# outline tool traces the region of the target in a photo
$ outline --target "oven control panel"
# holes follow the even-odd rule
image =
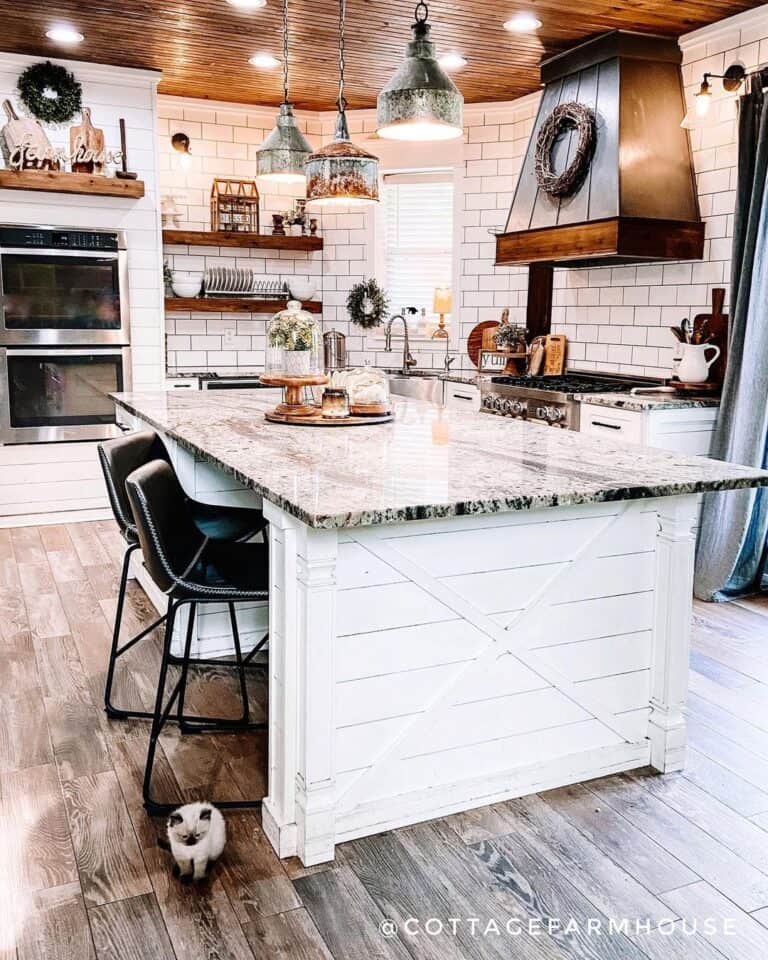
[[[0,247],[33,249],[50,251],[63,250],[103,251],[110,252],[119,250],[119,234],[115,232],[97,231],[86,231],[29,227],[7,227],[0,227]]]

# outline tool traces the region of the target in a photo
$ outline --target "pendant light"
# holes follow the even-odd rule
[[[337,102],[338,112],[333,140],[307,159],[305,166],[307,181],[307,203],[313,206],[358,205],[379,201],[378,158],[351,142],[346,117],[347,102],[344,96],[344,38],[345,0],[339,0],[339,92]]]
[[[411,28],[412,40],[407,44],[405,61],[378,96],[377,101],[378,136],[389,139],[419,141],[447,140],[463,136],[463,96],[437,60],[435,44],[429,40],[428,8],[426,3],[418,2],[414,13],[415,21]]]
[[[256,177],[272,182],[303,183],[305,179],[304,164],[312,151],[311,146],[298,128],[293,112],[293,106],[289,100],[288,20],[288,0],[283,0],[283,78],[284,96],[274,128],[257,151],[256,158]]]

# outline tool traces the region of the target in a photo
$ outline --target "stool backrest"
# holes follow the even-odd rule
[[[146,568],[153,580],[163,592],[170,593],[196,561],[207,539],[193,521],[186,496],[171,465],[163,460],[155,460],[138,468],[127,478],[126,487]]]
[[[163,460],[170,463],[169,455],[165,446],[158,434],[151,430],[145,430],[114,439],[102,442],[98,444],[99,457],[107,488],[111,507],[116,521],[123,535],[135,525],[125,485],[129,475],[140,466],[155,460]]]

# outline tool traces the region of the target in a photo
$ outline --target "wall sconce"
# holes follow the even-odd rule
[[[686,114],[681,124],[684,129],[694,129],[702,124],[703,120],[708,116],[711,105],[715,100],[730,99],[722,94],[716,94],[710,81],[714,79],[722,80],[722,88],[725,94],[735,94],[741,89],[748,77],[758,74],[768,77],[764,68],[749,72],[740,64],[732,64],[723,75],[707,72],[703,74],[701,85],[694,97],[694,105]]]
[[[179,165],[181,169],[186,171],[190,168],[192,160],[190,148],[190,138],[184,132],[177,132],[171,138],[171,142],[173,149],[179,153]]]

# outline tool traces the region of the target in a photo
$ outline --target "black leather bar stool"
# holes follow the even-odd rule
[[[164,622],[168,614],[164,614],[121,647],[119,641],[131,556],[139,547],[139,538],[125,486],[126,479],[136,468],[155,460],[165,461],[170,467],[170,459],[166,448],[158,434],[150,429],[100,443],[98,447],[100,460],[114,517],[127,546],[123,561],[113,633],[105,687],[105,709],[108,716],[115,719],[139,718],[152,719],[154,714],[146,711],[119,709],[112,704],[112,690],[117,659]],[[188,509],[198,530],[209,539],[238,542],[248,540],[266,528],[267,524],[260,510],[213,506],[195,501],[185,497]],[[216,661],[197,659],[194,665],[206,665]],[[181,663],[180,658],[171,657],[171,662]],[[255,650],[249,653],[245,663],[255,654]]]
[[[171,466],[163,460],[157,460],[138,468],[127,478],[126,487],[146,567],[155,583],[169,598],[162,658],[143,786],[144,806],[152,814],[167,813],[176,805],[154,801],[151,796],[151,779],[158,737],[174,710],[183,732],[187,732],[192,724],[196,730],[225,731],[266,728],[266,723],[251,723],[244,665],[234,603],[268,599],[268,550],[266,544],[226,542],[209,539],[196,524],[188,501]],[[236,720],[209,717],[191,718],[184,714],[184,701],[195,614],[198,605],[207,603],[228,604],[243,708],[242,717]],[[174,626],[179,610],[186,605],[190,607],[180,675],[166,699],[165,691]],[[260,806],[260,799],[216,803],[222,808]]]

